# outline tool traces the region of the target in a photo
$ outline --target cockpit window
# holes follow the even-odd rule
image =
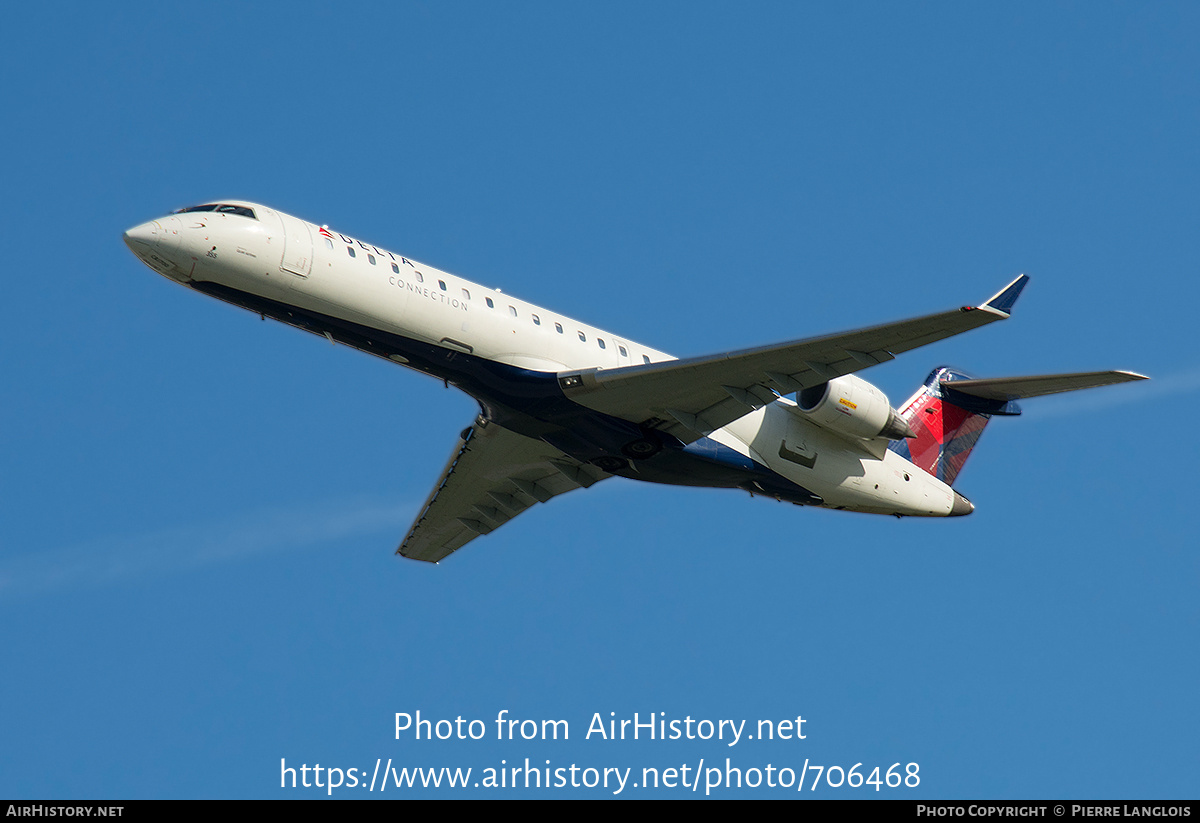
[[[229,204],[206,204],[179,209],[173,213],[178,214],[200,212],[216,212],[237,215],[247,217],[251,219],[257,219],[253,209],[248,207]]]
[[[234,214],[247,217],[252,219],[256,219],[253,210],[247,207],[234,205],[217,205],[216,212]]]

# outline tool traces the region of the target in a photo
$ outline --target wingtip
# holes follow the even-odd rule
[[[1151,379],[1147,376],[1139,373],[1126,370],[1114,370],[1108,373],[1114,377],[1113,383],[1120,383],[1135,382]]]
[[[1007,316],[1011,315],[1013,307],[1030,279],[1027,275],[1022,274],[982,305],[986,308],[1002,313]]]

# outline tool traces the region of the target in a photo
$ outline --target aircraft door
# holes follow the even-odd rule
[[[311,272],[313,252],[312,238],[308,224],[296,218],[281,212],[276,212],[284,226],[284,249],[280,269],[306,278]]]

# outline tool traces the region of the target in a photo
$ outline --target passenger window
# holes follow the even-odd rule
[[[650,359],[648,356],[643,354],[642,357],[645,364],[650,364]]]
[[[415,272],[416,278],[419,283],[423,283],[424,281],[423,275],[422,273],[418,271],[419,272]]]
[[[563,334],[564,330],[562,325],[561,324],[561,323],[556,322],[555,325],[555,329],[557,333],[562,334]]]
[[[325,238],[325,242],[327,246],[327,248],[331,250],[334,248],[333,242],[330,238]]]
[[[510,305],[509,309],[511,316],[515,317],[519,316],[517,310],[514,306]]]
[[[392,270],[395,274],[399,274],[399,268],[397,264],[393,262],[391,265]]]
[[[469,291],[465,288],[462,289],[462,294],[465,300],[469,300],[471,299]]]
[[[586,336],[584,332],[580,331],[578,331],[578,336],[580,341],[586,342]]]
[[[447,287],[445,281],[441,280],[438,280],[438,284],[441,290],[443,291],[447,291]]]
[[[367,257],[370,264],[372,265],[376,265],[376,259],[373,254],[368,253]]]
[[[541,325],[541,322],[539,316],[533,313],[532,317],[533,323],[536,325]]]
[[[604,340],[601,338],[597,338],[597,340],[598,344],[601,349],[606,349],[606,345]]]
[[[354,248],[348,246],[347,249],[348,253],[351,258],[355,258],[356,256],[356,252]]]
[[[618,346],[621,357],[629,357],[626,349],[623,345]]]
[[[488,308],[494,308],[494,302],[491,297],[486,297],[485,300],[486,304]]]

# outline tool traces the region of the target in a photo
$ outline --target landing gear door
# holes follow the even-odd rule
[[[276,212],[283,223],[285,238],[281,269],[301,277],[308,277],[312,268],[313,245],[309,226],[304,222],[287,214]]]

